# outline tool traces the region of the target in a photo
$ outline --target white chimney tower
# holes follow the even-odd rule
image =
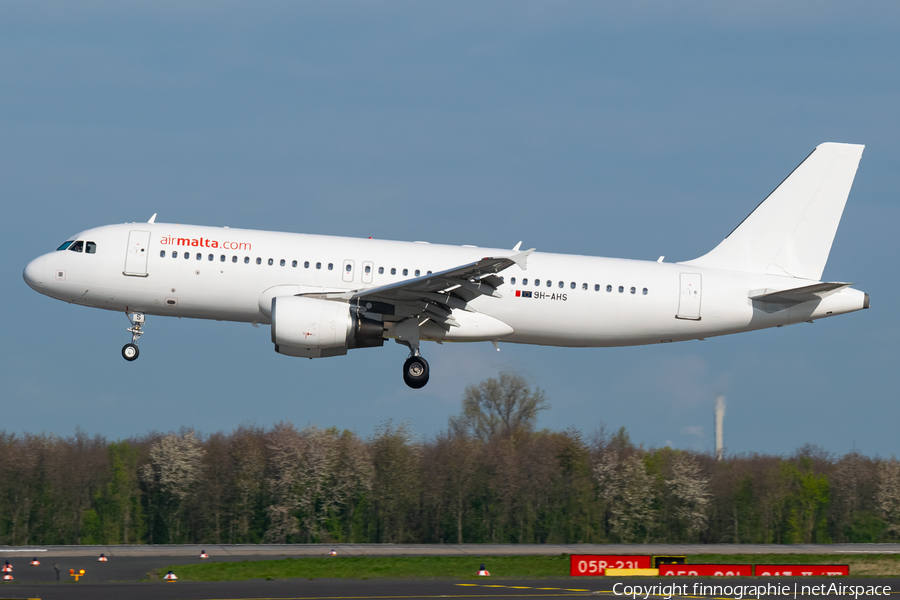
[[[724,453],[723,434],[723,424],[725,413],[725,407],[726,405],[724,396],[719,396],[716,401],[715,416],[716,457],[720,462],[723,458]]]

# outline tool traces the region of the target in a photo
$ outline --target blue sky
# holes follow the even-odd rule
[[[645,446],[712,449],[714,398],[726,395],[725,441],[729,451],[787,453],[808,442],[840,454],[854,447],[868,454],[900,454],[897,353],[898,319],[896,175],[900,153],[900,5],[894,2],[797,4],[549,2],[295,2],[123,3],[9,2],[0,4],[0,203],[6,252],[0,266],[2,429],[70,435],[77,427],[114,438],[188,426],[207,433],[251,422],[266,426],[280,420],[350,428],[366,436],[383,419],[408,420],[423,437],[434,434],[457,412],[464,387],[503,370],[521,374],[545,390],[552,407],[539,422],[553,429],[625,426]],[[161,221],[501,247],[519,242],[547,251],[671,261],[692,259],[713,247],[816,146],[825,141],[865,143],[865,152],[824,277],[854,283],[872,296],[873,310],[786,328],[672,345],[617,349],[565,349],[489,344],[425,346],[434,375],[424,391],[409,391],[401,381],[402,346],[357,350],[342,359],[300,360],[275,355],[266,327],[149,317],[140,360],[128,365],[118,352],[127,339],[125,316],[63,304],[32,292],[20,278],[25,264],[79,230],[102,224],[146,220],[156,211]]]

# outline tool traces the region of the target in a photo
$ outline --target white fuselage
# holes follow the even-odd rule
[[[95,253],[62,250],[39,256],[26,267],[24,275],[30,286],[44,295],[75,304],[121,312],[268,324],[267,306],[273,296],[372,288],[451,268],[490,256],[512,255],[509,250],[157,223],[135,223],[92,228],[71,238],[96,244]],[[574,347],[624,346],[697,339],[812,320],[862,309],[868,304],[864,293],[847,287],[816,302],[807,302],[778,310],[766,310],[750,299],[751,295],[803,286],[813,281],[680,264],[534,252],[528,258],[526,271],[515,265],[503,271],[502,298],[481,296],[468,303],[473,312],[453,311],[461,326],[429,333],[423,329],[423,338],[447,341],[492,341]]]

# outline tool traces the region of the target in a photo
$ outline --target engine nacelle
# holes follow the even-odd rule
[[[382,346],[384,342],[382,322],[358,317],[348,303],[297,296],[279,296],[272,299],[271,312],[271,336],[278,352],[298,356],[331,356],[345,353],[347,349]]]

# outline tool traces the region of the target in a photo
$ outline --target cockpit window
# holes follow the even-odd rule
[[[83,252],[84,248],[84,241],[80,240],[75,242],[68,248],[69,251],[78,252]]]
[[[57,248],[57,251],[62,251],[67,249],[75,242],[73,241],[65,241],[61,246]]]
[[[89,254],[95,254],[96,252],[97,246],[95,242],[91,241],[87,241],[85,251]]]

